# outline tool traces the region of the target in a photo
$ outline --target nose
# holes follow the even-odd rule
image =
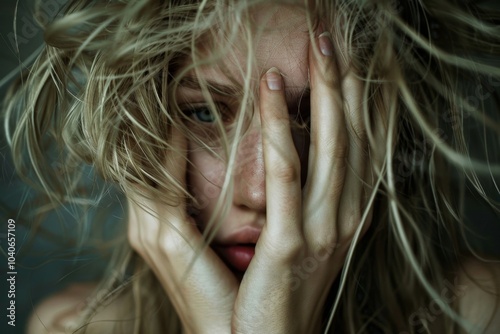
[[[235,189],[233,201],[235,205],[245,207],[253,211],[264,212],[266,207],[265,176],[265,171],[262,141],[262,133],[260,127],[260,122],[256,121],[255,116],[238,149],[237,159],[233,177]]]

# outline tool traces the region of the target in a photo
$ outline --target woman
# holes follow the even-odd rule
[[[472,57],[473,53],[499,55],[497,13],[453,2],[331,1],[146,1],[69,1],[63,14],[45,28],[47,45],[26,78],[7,98],[7,132],[20,172],[31,172],[51,203],[77,202],[82,198],[75,181],[81,161],[92,165],[103,178],[119,185],[127,199],[126,241],[121,242],[100,285],[77,286],[48,299],[35,309],[28,332],[127,333],[356,333],[444,333],[461,331],[494,332],[499,329],[498,265],[472,257],[474,250],[463,247],[463,203],[452,183],[473,184],[488,203],[494,204],[475,175],[486,171],[497,178],[500,166],[488,154],[484,160],[468,155],[463,120],[484,124],[484,136],[498,135],[498,121],[467,101],[468,88],[458,84],[467,78],[499,80],[500,69]],[[64,186],[47,171],[43,146],[59,142],[69,178]]]

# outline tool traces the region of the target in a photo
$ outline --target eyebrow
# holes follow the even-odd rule
[[[206,89],[212,94],[216,95],[220,95],[232,97],[236,97],[242,95],[242,90],[236,86],[221,84],[209,79],[202,80],[206,83]],[[185,77],[180,81],[179,86],[185,87],[194,90],[202,90],[202,86],[199,80],[193,77]]]
[[[209,79],[202,79],[205,81],[207,90],[212,94],[235,98],[243,95],[243,90],[240,86],[223,84],[217,82]],[[287,87],[285,90],[285,97],[288,107],[295,107],[299,105],[302,99],[310,96],[310,86],[309,83],[305,86],[301,87],[297,86]],[[202,86],[197,78],[191,77],[184,77],[179,84],[180,86],[195,90],[202,90]]]

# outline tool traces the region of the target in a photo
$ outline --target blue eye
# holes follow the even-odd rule
[[[221,119],[226,125],[232,118],[230,109],[225,105],[216,103],[215,107],[217,110],[213,110],[207,105],[188,105],[183,111],[184,114],[192,119],[197,122],[202,123],[211,124],[216,122],[217,118],[216,112]]]
[[[195,108],[191,110],[190,109],[191,116],[192,114],[195,118],[197,120],[204,123],[212,123],[216,121],[216,117],[208,107],[201,107],[199,108]]]

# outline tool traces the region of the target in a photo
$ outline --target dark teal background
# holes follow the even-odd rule
[[[17,223],[16,236],[16,246],[18,250],[17,263],[16,300],[16,328],[8,327],[6,315],[7,299],[6,270],[7,260],[4,256],[0,257],[0,275],[1,279],[0,290],[0,333],[23,333],[26,320],[35,305],[42,299],[74,281],[94,280],[97,276],[97,272],[104,266],[99,252],[92,249],[83,249],[75,256],[75,249],[60,248],[57,241],[64,243],[76,236],[76,222],[71,212],[64,211],[59,215],[52,215],[47,218],[45,226],[59,235],[59,240],[49,240],[30,234],[29,223],[21,216],[30,210],[28,204],[33,194],[14,173],[9,151],[4,137],[2,124],[2,135],[0,141],[0,247],[6,250],[6,230],[7,218],[15,219]],[[0,15],[0,80],[14,77],[10,75],[30,64],[23,64],[42,43],[42,31],[33,23],[31,2],[26,0],[19,1],[17,18],[19,54],[14,43],[14,32],[13,23],[16,0],[2,0]],[[480,235],[472,241],[479,248],[488,253],[500,254],[500,231],[498,218],[471,196],[468,200],[468,215],[470,219],[470,227]],[[113,228],[120,224],[122,215],[118,199],[114,193],[105,199],[105,205],[109,205],[110,218],[99,219],[98,224],[107,224],[108,234],[112,235]],[[60,4],[60,0],[44,0],[44,3]],[[6,84],[0,87],[0,96],[5,94]],[[48,12],[56,8],[47,5]],[[95,179],[90,175],[89,182]]]
[[[29,228],[31,221],[26,215],[30,210],[30,201],[35,195],[14,173],[10,152],[6,143],[2,122],[1,128],[0,149],[0,247],[4,252],[7,248],[7,219],[14,219],[16,223],[16,306],[16,326],[12,327],[7,324],[8,286],[6,281],[7,259],[4,255],[0,255],[0,333],[11,334],[25,333],[25,324],[35,305],[48,296],[64,288],[73,282],[95,280],[105,264],[102,259],[102,253],[90,248],[61,247],[61,244],[69,244],[77,235],[75,213],[68,207],[58,213],[49,215],[44,222],[44,227],[54,233],[55,237],[49,238],[34,236]],[[19,71],[29,65],[30,58],[42,43],[43,37],[42,31],[33,21],[33,1],[20,0],[17,9],[17,29],[18,43],[16,47],[13,22],[16,0],[2,0],[0,15],[0,83],[1,81],[0,94],[2,100],[7,88],[6,82],[12,81]],[[113,231],[112,225],[120,220],[121,210],[115,193],[111,193],[104,201],[109,208],[109,217],[100,220],[100,224],[105,225],[108,232]],[[61,6],[62,0],[42,0],[43,7],[47,15],[54,15]],[[88,184],[95,183],[90,166]],[[90,213],[91,221],[94,214]]]

